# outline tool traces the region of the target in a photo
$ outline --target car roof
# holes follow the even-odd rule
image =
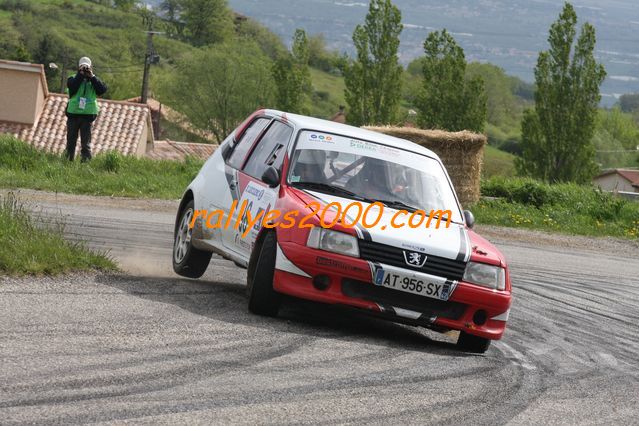
[[[292,124],[299,130],[307,129],[312,130],[335,134],[382,144],[428,156],[439,160],[439,156],[432,151],[420,145],[410,141],[381,133],[327,120],[269,109],[264,112],[272,116],[285,119]]]

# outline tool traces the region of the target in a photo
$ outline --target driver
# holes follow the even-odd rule
[[[382,200],[392,198],[391,192],[387,184],[387,168],[384,160],[368,157],[359,172],[348,181],[346,188],[366,198]]]
[[[324,183],[326,179],[324,171],[326,162],[326,153],[322,150],[305,150],[307,149],[301,151],[295,164],[293,175],[297,178],[299,182],[309,182]]]

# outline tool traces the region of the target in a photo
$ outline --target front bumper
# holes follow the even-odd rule
[[[440,330],[462,330],[474,335],[490,339],[500,339],[504,332],[511,302],[510,292],[492,290],[460,281],[448,300],[444,301],[378,286],[373,284],[371,267],[367,261],[311,248],[292,242],[279,242],[278,259],[274,281],[274,289],[278,292],[299,298],[325,303],[343,305],[362,309],[398,322],[424,326]],[[328,276],[328,287],[322,290],[313,285],[313,278],[319,275]]]

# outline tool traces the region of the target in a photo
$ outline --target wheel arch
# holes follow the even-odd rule
[[[254,270],[255,266],[256,259],[256,255],[259,251],[267,234],[270,232],[274,232],[276,235],[276,242],[277,240],[277,235],[274,229],[266,228],[262,227],[259,232],[257,236],[253,247],[249,256],[247,268],[247,276],[251,276]]]
[[[177,212],[174,228],[174,237],[176,235],[180,220],[182,212],[187,204],[191,201],[194,201],[194,195],[192,189],[188,188],[190,189],[187,189],[182,198],[179,205]]]

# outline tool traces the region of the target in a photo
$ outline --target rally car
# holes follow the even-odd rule
[[[185,191],[177,214],[172,264],[177,274],[196,279],[204,274],[213,252],[247,269],[248,309],[255,314],[277,316],[282,295],[353,308],[393,321],[442,331],[459,330],[458,346],[465,351],[484,353],[492,340],[500,339],[504,333],[511,303],[511,285],[508,268],[503,255],[485,239],[472,231],[474,219],[470,212],[462,210],[447,172],[438,156],[426,148],[405,140],[342,124],[273,110],[258,110],[223,141]],[[448,225],[414,227],[406,223],[416,211],[435,212],[437,221],[446,210]],[[358,208],[343,210],[355,201],[368,211],[368,218],[357,217]],[[269,219],[255,222],[256,217]]]

